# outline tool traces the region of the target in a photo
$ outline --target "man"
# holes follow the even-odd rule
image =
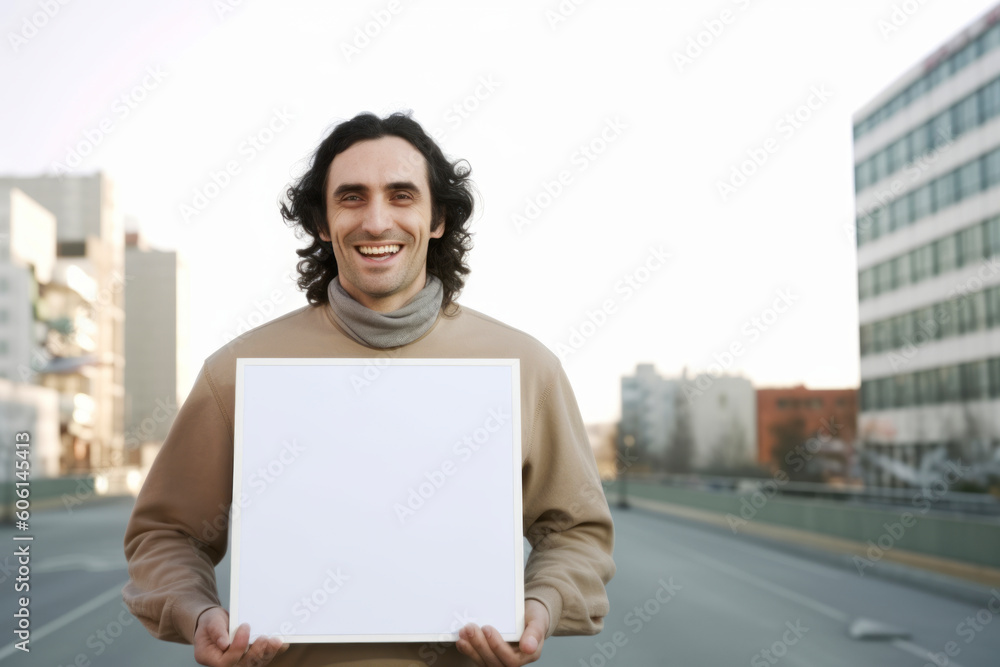
[[[298,286],[306,291],[309,305],[254,329],[214,352],[205,362],[161,449],[137,500],[124,537],[131,578],[122,594],[130,609],[157,638],[194,644],[195,658],[202,665],[294,665],[304,667],[335,665],[521,665],[538,660],[547,636],[599,633],[608,610],[605,586],[614,574],[612,522],[573,392],[556,357],[533,338],[454,302],[464,283],[473,201],[469,170],[447,160],[435,142],[407,115],[396,113],[383,119],[365,113],[341,124],[319,145],[308,172],[289,190],[281,209],[284,219],[313,243],[300,251]],[[225,553],[232,492],[234,389],[237,357],[322,357],[367,358],[387,355],[402,358],[520,358],[521,374],[523,526],[532,549],[525,568],[525,631],[518,643],[505,643],[491,626],[465,625],[455,644],[282,644],[277,638],[259,637],[251,644],[249,626],[242,624],[230,643],[227,612],[218,598],[213,569]]]

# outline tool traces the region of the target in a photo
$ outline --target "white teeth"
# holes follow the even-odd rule
[[[358,246],[358,251],[365,255],[373,255],[394,254],[400,250],[400,245],[389,245],[387,246]]]

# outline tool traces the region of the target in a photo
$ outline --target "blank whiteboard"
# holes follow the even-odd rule
[[[276,635],[286,642],[390,642],[457,641],[459,629],[469,622],[494,626],[506,641],[518,641],[524,629],[519,360],[513,359],[399,359],[237,358],[233,498],[230,522],[232,558],[230,616],[231,632],[247,621],[253,635]]]

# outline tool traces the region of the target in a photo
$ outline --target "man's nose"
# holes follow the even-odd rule
[[[362,227],[366,232],[373,236],[378,236],[388,230],[393,226],[392,211],[391,206],[387,202],[377,199],[370,203],[366,209]]]

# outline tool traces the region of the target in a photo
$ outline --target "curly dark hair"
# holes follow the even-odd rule
[[[320,305],[328,303],[328,284],[339,273],[331,242],[321,240],[319,233],[327,229],[325,186],[328,173],[334,158],[358,142],[392,135],[404,139],[420,152],[426,161],[435,231],[442,221],[446,229],[441,237],[430,239],[427,254],[427,272],[441,280],[444,292],[443,307],[447,309],[458,295],[470,270],[466,262],[466,255],[472,247],[471,233],[465,228],[473,213],[473,184],[470,178],[471,168],[465,160],[449,161],[436,143],[408,113],[397,112],[383,118],[366,111],[337,125],[316,149],[307,172],[286,190],[286,200],[280,202],[280,210],[287,226],[295,227],[297,238],[311,237],[312,244],[295,252],[302,258],[297,264],[299,288],[305,291],[309,304]]]

